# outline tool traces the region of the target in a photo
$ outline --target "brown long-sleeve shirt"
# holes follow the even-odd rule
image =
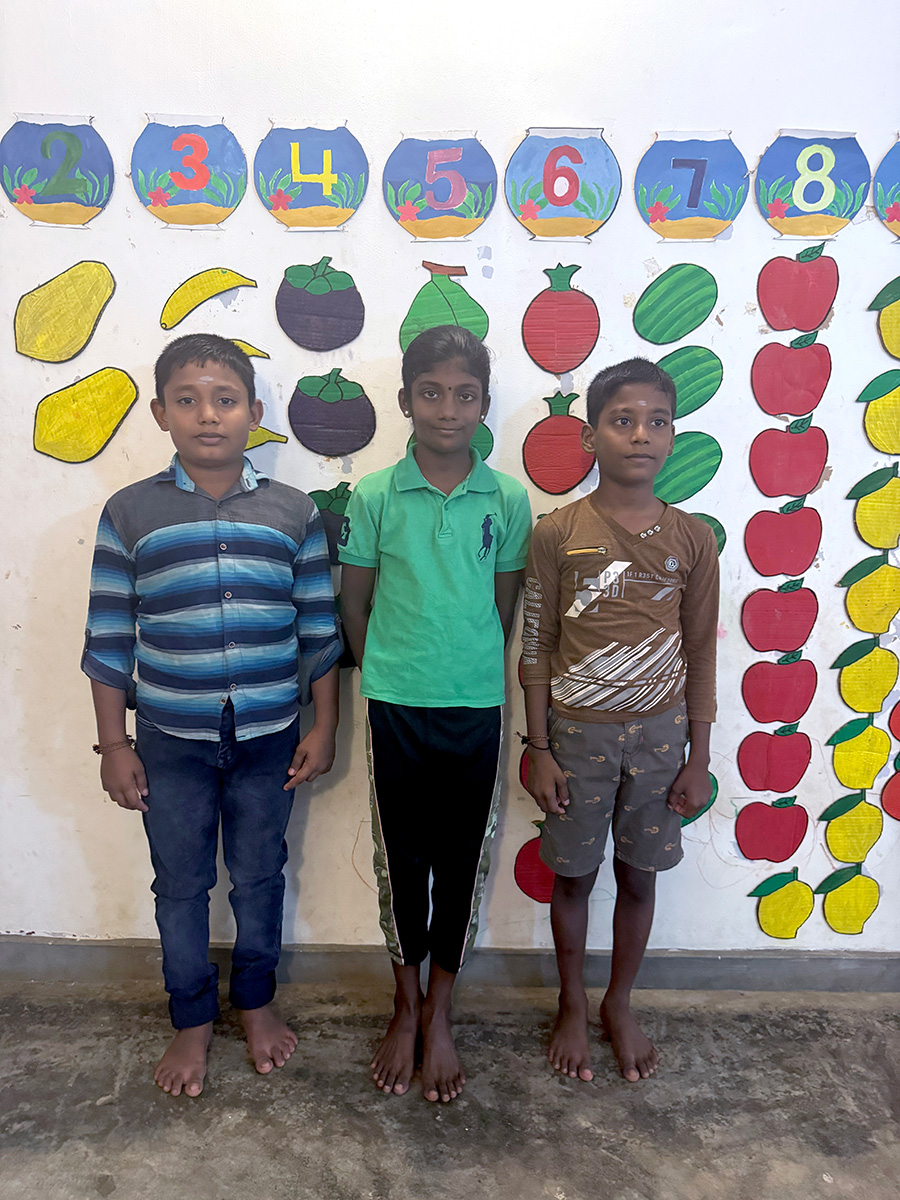
[[[685,696],[689,720],[713,722],[716,714],[715,672],[718,606],[718,563],[715,537],[709,525],[668,505],[656,526],[632,535],[600,509],[593,494],[541,518],[534,530],[526,573],[522,671],[524,683],[549,683],[554,710],[579,721],[620,722],[665,711]]]

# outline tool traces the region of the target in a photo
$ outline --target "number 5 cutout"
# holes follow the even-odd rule
[[[853,134],[818,133],[811,131],[782,131],[760,159],[756,175],[756,201],[760,212],[768,223],[781,234],[820,239],[833,236],[851,221],[864,204],[870,185],[870,167]]]
[[[474,137],[462,136],[455,139],[408,138],[401,141],[388,158],[383,172],[383,194],[386,205],[394,219],[415,238],[438,239],[466,237],[482,224],[493,207],[497,186],[496,169],[488,153]]]
[[[635,200],[640,215],[653,232],[666,239],[691,240],[708,240],[716,237],[731,225],[746,202],[748,191],[748,168],[743,156],[726,134],[708,134],[660,133],[642,158],[636,170],[634,190]]]
[[[247,167],[245,156],[233,133],[223,123],[209,124],[173,125],[160,118],[149,121],[133,147],[131,162],[131,181],[142,206],[152,215],[165,224],[185,226],[205,226],[219,224],[229,216],[241,201],[246,191]]]

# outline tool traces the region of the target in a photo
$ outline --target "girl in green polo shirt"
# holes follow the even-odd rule
[[[509,634],[530,537],[531,519],[528,497],[521,483],[486,466],[470,443],[489,407],[490,356],[485,346],[466,329],[444,326],[422,332],[407,348],[402,365],[401,412],[412,419],[414,438],[401,462],[363,478],[353,491],[341,536],[342,610],[346,634],[361,670],[361,693],[366,699],[372,824],[382,926],[396,979],[394,1015],[372,1063],[375,1084],[386,1093],[403,1094],[410,1087],[420,1035],[422,1091],[427,1100],[450,1101],[466,1083],[452,1039],[449,1004],[456,975],[475,936],[497,812],[502,711],[505,694],[504,647]],[[431,956],[427,992],[421,990],[420,965]]]

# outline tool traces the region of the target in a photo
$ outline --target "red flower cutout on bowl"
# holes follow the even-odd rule
[[[894,202],[885,209],[885,220],[889,222],[900,222],[900,202]]]
[[[36,191],[24,184],[13,190],[13,195],[15,196],[18,203],[28,204],[32,204]]]
[[[527,220],[532,220],[540,217],[540,208],[534,200],[529,199],[519,206],[519,210],[521,217]]]
[[[767,205],[768,216],[780,219],[785,217],[789,206],[782,200],[776,198]]]
[[[414,221],[418,219],[418,209],[416,205],[409,201],[397,207],[398,215],[401,221]]]
[[[164,207],[168,207],[168,201],[171,197],[169,193],[165,192],[162,188],[158,188],[153,191],[148,193],[148,197],[152,205]]]
[[[292,197],[280,188],[274,193],[268,197],[273,211],[284,210],[288,210]]]
[[[646,210],[651,224],[657,222],[664,222],[669,209],[667,206],[657,201]]]

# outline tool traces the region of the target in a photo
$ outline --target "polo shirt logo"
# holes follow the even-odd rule
[[[481,526],[482,534],[482,545],[477,556],[479,561],[484,561],[490,552],[494,540],[492,531],[493,519],[492,514],[486,514]]]
[[[341,547],[345,547],[347,546],[350,534],[350,521],[349,517],[345,515],[343,519],[339,535],[336,543]]]

